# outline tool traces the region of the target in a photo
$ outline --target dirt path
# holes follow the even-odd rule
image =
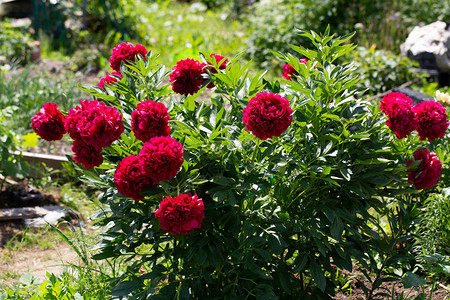
[[[19,277],[25,272],[29,273],[43,280],[46,278],[46,272],[52,273],[56,275],[61,274],[69,263],[78,264],[78,257],[72,248],[67,244],[61,243],[56,245],[55,244],[55,249],[39,250],[33,249],[22,249],[18,251],[13,251],[0,248],[0,277],[4,277],[5,283],[9,281],[15,281],[15,277]]]

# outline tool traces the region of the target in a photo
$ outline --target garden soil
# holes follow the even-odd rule
[[[17,251],[11,250],[7,247],[8,242],[18,238],[25,232],[25,226],[22,220],[9,220],[7,221],[0,221],[0,284],[4,284],[11,285],[15,284],[22,274],[26,272],[31,274],[43,280],[46,278],[46,273],[61,274],[68,264],[78,264],[78,257],[73,249],[67,244],[62,241],[54,245],[49,249],[42,250],[29,247]],[[0,208],[8,208],[38,206],[57,204],[59,200],[59,196],[44,193],[28,185],[26,180],[17,184],[12,184],[5,187],[0,193]]]
[[[46,280],[46,273],[61,274],[69,264],[79,264],[77,253],[67,244],[61,243],[54,245],[54,249],[38,250],[30,248],[31,249],[23,249],[19,251],[12,251],[4,248],[0,248],[0,274],[12,274],[16,275],[20,278],[21,274],[26,273],[30,273],[34,276],[42,280]],[[18,278],[11,277],[11,283],[16,282]],[[7,284],[10,282],[4,282]]]
[[[407,289],[400,283],[396,284],[392,283],[386,283],[382,285],[382,289],[375,290],[375,294],[379,292],[388,293],[392,297],[386,297],[382,296],[373,298],[376,299],[413,299],[446,300],[450,299],[450,289],[444,288],[450,284],[436,284],[430,299],[431,288],[431,284],[427,284],[423,289],[413,288]],[[366,296],[360,286],[357,280],[353,280],[351,284],[351,293],[348,291],[344,292],[340,292],[332,299],[337,300],[345,300],[349,299],[356,300],[365,300]],[[369,282],[365,279],[363,280],[363,274],[353,274],[349,276],[357,275],[366,287],[370,287]],[[425,298],[421,298],[418,294],[425,293]]]

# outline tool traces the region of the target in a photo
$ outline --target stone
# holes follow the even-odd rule
[[[421,102],[426,101],[434,101],[434,99],[433,97],[428,95],[412,89],[407,87],[400,87],[392,89],[393,92],[399,92],[404,94],[409,97],[413,100],[413,104],[415,105]]]
[[[431,69],[434,67],[438,67],[441,72],[450,72],[450,27],[446,22],[438,21],[422,27],[416,26],[410,33],[404,43],[400,46],[401,54],[415,60],[419,61],[421,63],[421,67],[427,69]],[[435,62],[431,61],[434,56]]]

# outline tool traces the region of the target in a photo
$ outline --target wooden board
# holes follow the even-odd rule
[[[63,209],[59,206],[55,205],[50,205],[46,206],[27,207],[17,208],[12,208],[0,209],[0,221],[25,219],[41,217],[46,215],[52,211],[59,211]]]

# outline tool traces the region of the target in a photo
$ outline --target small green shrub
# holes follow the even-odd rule
[[[16,107],[8,107],[0,110],[0,179],[0,191],[2,190],[4,183],[6,179],[6,176],[23,178],[27,174],[28,170],[28,165],[25,163],[20,161],[20,156],[17,156],[14,152],[20,149],[17,137],[5,124],[5,119],[9,119],[14,118],[15,113],[19,109]]]
[[[416,81],[420,82],[423,77],[424,79],[424,74],[416,72],[414,68],[418,66],[417,62],[412,61],[406,57],[399,56],[384,50],[377,50],[374,48],[370,48],[358,47],[356,50],[347,56],[346,60],[354,63],[356,69],[355,71],[360,79],[358,86],[362,88],[367,88],[369,94],[375,94],[386,91],[399,86],[410,81]]]
[[[8,21],[0,21],[0,56],[4,56],[7,60],[9,62],[16,65],[22,65],[28,62],[30,58],[31,54],[31,50],[27,43],[32,42],[31,36],[22,29],[12,27]]]
[[[18,108],[14,112],[14,117],[8,118],[4,120],[4,124],[17,134],[25,134],[32,131],[30,124],[30,119],[42,106],[45,102],[56,102],[61,110],[66,111],[83,95],[76,89],[77,83],[73,75],[69,75],[64,78],[54,74],[44,73],[32,74],[33,66],[31,65],[20,71],[9,72],[7,75],[0,74],[0,107],[14,107]]]
[[[419,232],[418,238],[423,248],[424,252],[428,255],[438,253],[442,255],[450,255],[450,248],[449,244],[450,238],[450,203],[449,199],[450,193],[450,189],[446,188],[440,193],[434,193],[429,195],[423,205],[422,211],[420,215],[421,221],[418,232]]]
[[[400,50],[399,45],[404,42],[407,36],[414,26],[427,24],[437,20],[446,21],[450,18],[450,5],[447,1],[425,0],[398,0],[386,5],[386,1],[378,0],[373,1],[369,0],[303,0],[299,1],[277,0],[263,0],[253,4],[246,19],[247,29],[249,36],[247,40],[249,47],[248,56],[263,68],[272,67],[275,62],[268,49],[285,53],[291,52],[289,44],[302,44],[307,47],[311,47],[308,40],[301,39],[293,34],[295,27],[307,30],[323,31],[328,24],[339,34],[356,31],[354,42],[368,48],[374,45],[378,49],[382,49],[398,54]]]

